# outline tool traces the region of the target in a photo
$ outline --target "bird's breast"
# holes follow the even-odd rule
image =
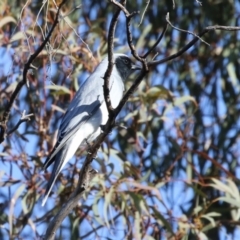
[[[114,74],[110,80],[110,96],[112,107],[115,108],[117,107],[122,98],[124,89],[124,85],[120,77]]]

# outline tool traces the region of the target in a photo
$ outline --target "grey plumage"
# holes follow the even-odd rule
[[[54,184],[59,174],[68,161],[71,159],[80,145],[86,145],[86,140],[91,143],[100,134],[101,130],[100,126],[105,124],[108,119],[108,113],[104,99],[103,90],[103,86],[104,82],[103,78],[108,66],[108,58],[105,58],[96,68],[94,72],[89,77],[76,93],[67,110],[62,119],[59,129],[57,143],[48,157],[45,162],[43,168],[45,169],[54,162],[54,164],[50,179],[47,185],[45,196],[41,205],[44,206]],[[133,64],[129,57],[123,54],[113,54],[115,64],[109,80],[110,96],[112,107],[116,108],[122,98],[124,90],[124,85],[123,81],[135,70],[140,68]]]

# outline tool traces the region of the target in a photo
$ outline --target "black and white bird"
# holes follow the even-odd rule
[[[108,119],[108,112],[104,98],[103,89],[104,82],[103,78],[108,66],[108,58],[105,58],[96,68],[94,72],[90,75],[77,92],[71,102],[61,121],[58,133],[57,141],[53,149],[43,165],[44,170],[54,163],[54,164],[50,178],[46,188],[45,196],[42,202],[42,206],[44,206],[55,182],[59,174],[69,160],[73,157],[79,146],[84,146],[87,142],[91,142],[97,138],[101,131],[101,125],[105,125]],[[109,82],[110,96],[112,107],[116,108],[122,98],[124,90],[124,82],[127,78],[134,70],[141,69],[139,66],[134,65],[130,58],[123,54],[113,54],[114,64]]]

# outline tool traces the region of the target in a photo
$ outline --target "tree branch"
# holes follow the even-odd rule
[[[205,41],[200,37],[196,34],[190,31],[182,29],[179,28],[174,26],[170,21],[169,17],[169,13],[167,13],[166,18],[167,23],[173,28],[181,32],[184,32],[192,35],[198,38],[200,39],[198,40],[200,40],[207,45],[210,46],[210,44]]]
[[[127,38],[128,44],[132,54],[136,60],[137,60],[143,63],[143,59],[139,57],[138,52],[137,54],[136,49],[133,43],[131,30],[130,29],[131,23],[131,19],[136,15],[140,13],[137,11],[135,11],[128,15],[124,15],[126,16],[126,22]]]
[[[110,0],[111,4],[112,3],[119,8],[120,11],[123,11],[126,16],[129,16],[130,15],[127,9],[125,8],[126,0],[122,1],[121,3],[114,0]]]
[[[148,57],[149,54],[155,49],[162,39],[165,34],[167,30],[168,25],[167,23],[164,27],[164,28],[161,34],[157,40],[151,48],[142,56],[140,57],[144,58]]]
[[[18,128],[21,124],[21,123],[25,122],[30,121],[30,117],[34,115],[33,113],[26,115],[25,114],[25,110],[24,110],[21,117],[16,125],[16,127],[15,125],[12,129],[8,131],[7,136],[8,136],[18,129]]]
[[[21,89],[27,82],[27,76],[28,70],[32,68],[31,65],[32,63],[43,49],[48,42],[56,26],[57,25],[61,7],[65,4],[66,0],[63,0],[60,4],[57,11],[55,19],[51,28],[49,32],[46,37],[42,43],[36,50],[33,54],[31,54],[27,62],[25,63],[23,71],[23,75],[22,79],[17,85],[15,89],[10,98],[10,100],[6,107],[4,112],[1,118],[0,127],[0,142],[1,144],[4,140],[6,136],[7,123],[9,119],[11,109],[14,102]]]
[[[51,240],[55,239],[56,232],[59,227],[64,219],[72,210],[78,203],[79,200],[82,196],[84,192],[87,188],[89,184],[94,177],[97,173],[97,171],[93,169],[88,165],[87,167],[83,168],[82,168],[80,173],[81,179],[77,182],[82,184],[78,185],[73,194],[70,198],[53,219],[48,226],[46,233],[43,239],[47,240]]]
[[[176,53],[171,55],[168,57],[158,60],[148,62],[148,67],[151,67],[156,66],[174,59],[180,56],[196,43],[199,40],[201,40],[201,37],[210,31],[215,30],[235,31],[236,31],[240,30],[240,27],[225,26],[221,26],[215,25],[217,26],[209,26],[204,29],[200,34],[195,36],[193,40],[192,40],[186,45]]]
[[[106,71],[103,78],[104,79],[104,83],[103,88],[104,97],[106,104],[108,110],[109,116],[114,114],[113,108],[111,104],[110,94],[109,81],[112,71],[114,63],[113,62],[113,57],[114,39],[117,22],[121,11],[120,7],[119,9],[118,7],[111,21],[108,33],[108,61],[109,61],[107,70]],[[126,0],[124,0],[122,1],[124,5],[126,4]],[[116,3],[114,0],[112,2]]]

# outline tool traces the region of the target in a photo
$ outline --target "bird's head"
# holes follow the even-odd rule
[[[118,72],[122,79],[122,80],[126,80],[128,76],[136,70],[141,70],[141,67],[134,64],[130,58],[126,55],[122,54],[114,54],[114,56],[115,66]]]

